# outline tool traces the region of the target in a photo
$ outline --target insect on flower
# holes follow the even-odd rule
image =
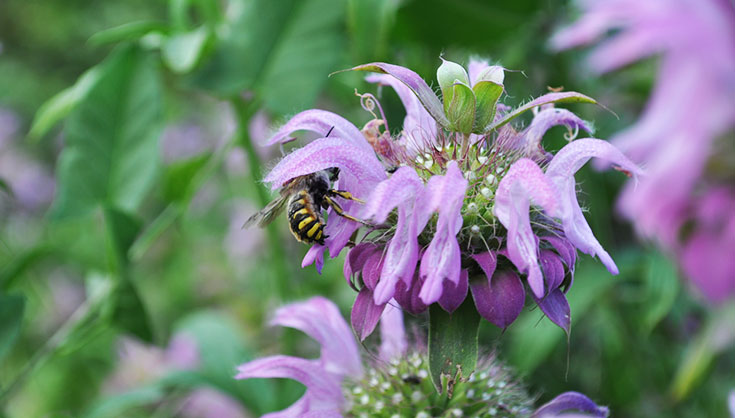
[[[247,228],[257,223],[262,228],[269,224],[288,206],[287,213],[290,231],[298,241],[309,244],[316,243],[324,245],[324,239],[328,237],[323,231],[326,224],[321,210],[331,207],[336,214],[350,220],[368,225],[366,222],[345,213],[341,206],[335,199],[337,197],[362,203],[363,201],[354,197],[350,192],[331,188],[331,184],[339,177],[339,168],[334,167],[323,170],[294,178],[285,183],[281,189],[280,195],[269,203],[260,211],[250,217],[245,223],[243,228]],[[332,130],[331,128],[326,136],[328,137]]]

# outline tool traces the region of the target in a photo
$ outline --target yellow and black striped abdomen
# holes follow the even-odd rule
[[[315,242],[323,245],[325,236],[323,235],[324,223],[320,211],[315,205],[312,196],[305,190],[301,190],[290,198],[288,206],[288,213],[289,227],[292,233],[299,242],[311,243]]]

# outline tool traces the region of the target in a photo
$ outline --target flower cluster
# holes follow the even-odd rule
[[[478,312],[489,321],[505,329],[520,313],[525,303],[524,277],[535,301],[551,320],[568,331],[570,320],[565,294],[572,282],[577,249],[598,257],[613,275],[618,272],[614,262],[591,233],[576,197],[574,173],[593,156],[615,164],[628,173],[638,174],[640,170],[608,142],[593,138],[573,139],[580,129],[591,133],[592,127],[568,110],[553,107],[555,102],[595,102],[589,97],[573,92],[548,93],[514,110],[498,103],[504,90],[504,69],[473,59],[468,72],[457,64],[445,60],[436,73],[443,97],[443,104],[426,82],[410,69],[383,63],[366,64],[353,69],[381,73],[369,76],[368,81],[391,86],[403,101],[407,115],[398,138],[393,138],[382,113],[360,130],[340,116],[320,109],[298,113],[269,140],[268,144],[284,143],[294,131],[306,129],[326,135],[284,157],[264,179],[276,190],[294,177],[333,167],[341,169],[337,186],[366,201],[365,205],[347,201],[345,211],[371,222],[373,226],[355,235],[361,224],[328,214],[326,246],[314,245],[305,257],[303,265],[315,263],[321,268],[325,248],[335,258],[346,245],[351,245],[344,267],[345,278],[359,292],[352,312],[352,324],[362,340],[373,331],[388,301],[394,298],[404,310],[417,315],[435,302],[451,314],[471,293]],[[543,133],[556,124],[569,128],[569,143],[554,156],[542,147]],[[525,129],[515,129],[509,122],[530,109],[535,117]],[[363,95],[363,104],[370,112],[381,107],[373,95]]]
[[[279,355],[258,359],[240,366],[236,378],[290,378],[298,381],[306,386],[306,392],[299,400],[285,410],[265,415],[270,418],[283,417],[340,417],[344,415],[359,417],[463,417],[556,417],[563,411],[574,410],[599,417],[607,417],[607,408],[598,406],[584,395],[574,392],[566,392],[534,411],[533,401],[522,384],[511,376],[509,369],[492,356],[481,360],[476,371],[466,380],[457,383],[451,396],[437,394],[428,376],[426,350],[410,346],[406,339],[401,310],[390,305],[385,309],[381,323],[381,343],[379,353],[372,361],[363,364],[356,341],[336,306],[327,299],[316,297],[309,300],[288,305],[277,310],[271,324],[300,329],[321,344],[321,357],[313,360]]]
[[[647,176],[635,189],[628,185],[619,202],[621,211],[634,222],[642,235],[655,238],[678,259],[684,272],[710,301],[716,302],[735,297],[735,261],[731,253],[735,245],[735,163],[733,129],[735,125],[735,24],[735,10],[730,2],[722,0],[652,0],[643,2],[631,0],[583,1],[584,15],[578,22],[556,34],[551,43],[560,50],[592,42],[614,29],[616,34],[594,50],[589,59],[590,67],[600,73],[610,71],[653,54],[660,54],[660,66],[653,93],[638,123],[616,135],[612,142],[635,161],[647,166]]]

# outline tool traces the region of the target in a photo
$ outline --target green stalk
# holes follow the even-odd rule
[[[258,108],[258,103],[254,101],[246,101],[238,96],[231,100],[238,126],[237,142],[244,150],[248,159],[250,175],[255,185],[259,206],[264,207],[270,202],[271,198],[267,190],[260,181],[262,174],[262,167],[261,162],[249,135],[248,128],[251,119]],[[292,275],[288,263],[283,261],[287,258],[285,248],[282,247],[277,228],[275,224],[270,224],[265,228],[267,244],[270,252],[270,266],[274,274],[275,294],[279,301],[284,301],[298,295],[297,289],[289,279]]]

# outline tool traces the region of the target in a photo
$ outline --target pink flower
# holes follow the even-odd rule
[[[732,199],[713,196],[735,195],[731,172],[735,169],[732,165],[732,131],[735,126],[735,24],[735,9],[726,0],[609,0],[589,1],[580,2],[585,13],[580,20],[556,34],[551,43],[557,48],[562,49],[589,43],[604,37],[612,30],[617,31],[594,49],[588,61],[594,71],[607,72],[654,54],[660,55],[659,73],[650,99],[639,121],[613,138],[613,143],[635,161],[646,166],[648,175],[637,185],[628,185],[620,196],[619,209],[632,221],[643,236],[655,238],[680,261],[683,271],[709,300],[716,302],[735,297],[735,265],[730,254],[732,247],[732,226],[735,221]],[[700,207],[710,205],[714,199],[721,208],[702,217]]]
[[[359,292],[351,315],[352,324],[361,340],[372,333],[389,301],[394,298],[403,309],[416,315],[435,302],[451,313],[471,294],[480,315],[504,329],[519,315],[525,302],[524,276],[533,297],[552,321],[568,331],[569,309],[564,295],[572,280],[577,249],[598,257],[614,275],[618,269],[591,232],[576,198],[574,173],[593,156],[621,167],[634,175],[641,171],[608,142],[590,138],[572,140],[578,130],[591,131],[591,126],[569,111],[553,107],[554,103],[576,101],[595,103],[592,99],[575,92],[549,93],[513,110],[498,103],[504,89],[503,68],[472,60],[469,73],[457,64],[445,60],[437,73],[444,104],[414,71],[386,63],[365,64],[354,69],[383,73],[369,76],[367,80],[394,87],[407,110],[402,132],[393,140],[382,115],[367,124],[362,131],[338,115],[320,110],[308,110],[295,116],[268,141],[268,145],[287,141],[294,131],[306,129],[326,135],[284,157],[264,179],[276,190],[294,177],[333,167],[340,168],[338,186],[367,202],[363,205],[347,200],[344,210],[375,225],[356,236],[344,265],[345,278]],[[314,263],[321,269],[325,247],[336,258],[361,225],[328,212],[326,246],[315,245],[306,255],[303,265]],[[555,156],[543,149],[542,137],[550,127],[562,124],[569,129],[571,142]],[[526,129],[516,130],[508,122],[530,109],[535,116]],[[382,109],[373,95],[364,94],[361,101],[367,110]]]
[[[532,400],[521,383],[515,380],[506,366],[493,357],[482,358],[474,375],[454,385],[454,396],[449,399],[437,395],[428,375],[428,359],[424,349],[411,347],[405,336],[402,312],[391,304],[382,313],[380,354],[371,361],[362,361],[356,341],[336,306],[327,299],[316,297],[305,301],[291,304],[277,310],[271,324],[291,327],[301,330],[321,344],[321,357],[312,360],[295,357],[278,355],[255,360],[238,367],[237,379],[260,378],[290,378],[298,381],[306,386],[306,394],[287,409],[265,415],[270,418],[303,417],[388,416],[397,413],[403,416],[467,416],[485,416],[500,407],[516,416],[553,417],[564,411],[576,410],[598,417],[607,417],[607,408],[598,406],[584,395],[574,392],[565,392],[533,413]],[[404,393],[412,393],[409,401]]]

